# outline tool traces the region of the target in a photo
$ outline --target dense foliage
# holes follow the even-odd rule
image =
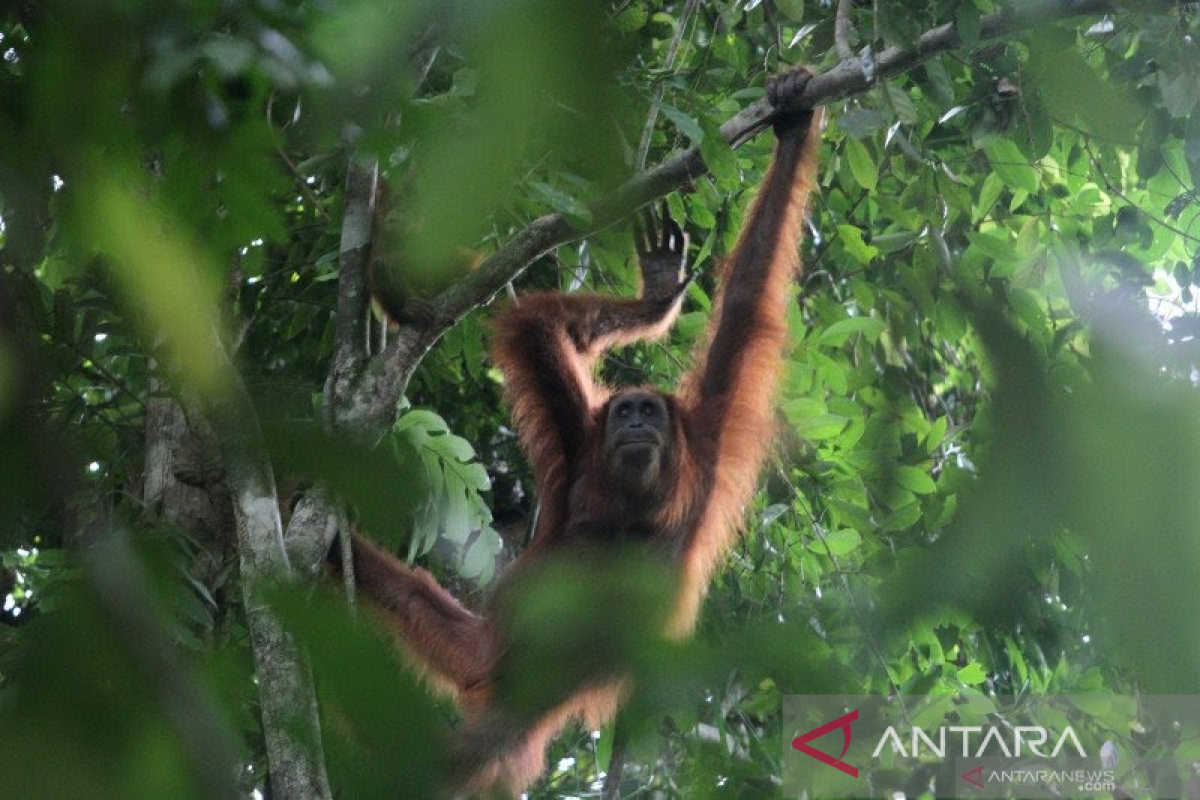
[[[619,182],[689,146],[699,146],[709,172],[666,201],[688,228],[700,276],[669,339],[613,357],[602,369],[613,381],[674,383],[710,311],[714,267],[729,250],[771,152],[769,133],[731,150],[718,126],[761,95],[764,76],[789,63],[833,69],[847,47],[864,71],[886,46],[911,47],[923,31],[951,22],[960,46],[829,105],[819,192],[809,223],[775,449],[740,542],[710,591],[696,639],[638,654],[639,690],[620,727],[629,733],[623,792],[649,788],[682,796],[751,793],[778,785],[781,696],[808,693],[1186,694],[1200,691],[1199,543],[1192,489],[1200,479],[1200,280],[1200,15],[1192,3],[1114,4],[1111,15],[1062,16],[998,38],[980,39],[995,0],[850,3],[850,40],[835,42],[835,3],[791,0],[622,0],[618,2],[89,2],[22,0],[0,10],[0,654],[0,774],[34,796],[162,797],[269,790],[248,612],[254,603],[276,607],[312,656],[332,789],[353,798],[430,785],[442,767],[440,741],[453,715],[398,672],[390,647],[346,613],[331,580],[301,578],[246,599],[230,494],[238,469],[195,412],[236,385],[247,389],[271,456],[284,526],[304,495],[323,485],[349,501],[358,525],[477,601],[497,568],[524,544],[537,503],[486,353],[488,295],[423,357],[383,438],[329,418],[349,169],[378,162],[400,230],[393,245],[420,302],[462,282],[462,252],[496,253],[540,215],[558,211],[583,234],[536,259],[514,286],[630,293],[636,277],[629,227],[592,225]],[[580,795],[604,783],[614,732],[573,730],[557,744],[538,796]],[[1200,719],[1145,755],[1199,757]],[[1087,734],[1143,747],[1119,715]],[[581,638],[605,619],[580,616]]]

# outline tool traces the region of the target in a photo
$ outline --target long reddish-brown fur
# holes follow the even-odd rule
[[[678,590],[665,632],[682,637],[692,630],[711,574],[737,535],[772,433],[772,398],[782,363],[788,289],[798,267],[798,237],[816,163],[819,138],[817,114],[786,106],[803,89],[808,73],[782,75],[772,90],[781,106],[775,125],[778,141],[775,156],[734,250],[723,267],[720,294],[700,358],[678,394],[664,396],[670,418],[670,450],[653,507],[624,502],[605,478],[603,443],[607,406],[615,391],[593,380],[593,366],[609,347],[665,334],[679,312],[681,292],[628,299],[548,293],[525,296],[496,320],[492,353],[505,378],[513,420],[532,466],[541,506],[534,540],[498,585],[490,608],[502,609],[515,575],[548,558],[595,550],[642,520],[678,572]],[[541,773],[547,742],[573,717],[596,727],[612,717],[625,687],[625,679],[609,674],[592,679],[531,722],[515,722],[496,693],[494,674],[507,649],[504,624],[466,610],[425,572],[412,569],[358,537],[354,545],[357,581],[388,621],[418,667],[460,701],[465,717],[461,752],[466,766],[458,787],[470,791],[521,791]]]

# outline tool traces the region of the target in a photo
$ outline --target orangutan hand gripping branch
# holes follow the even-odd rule
[[[541,508],[533,541],[499,582],[484,617],[466,610],[426,572],[410,568],[358,537],[354,544],[356,575],[364,594],[383,612],[406,653],[435,683],[453,693],[464,710],[458,790],[519,793],[542,772],[545,747],[569,719],[581,717],[595,727],[612,717],[625,685],[621,676],[608,673],[580,683],[533,718],[510,713],[497,681],[514,646],[508,623],[513,592],[533,566],[586,558],[632,542],[657,552],[675,575],[674,601],[663,634],[684,635],[691,631],[711,575],[739,530],[743,506],[750,500],[772,431],[772,396],[782,364],[788,286],[798,270],[798,238],[817,160],[819,137],[817,114],[796,105],[811,75],[798,69],[769,79],[768,95],[777,112],[773,120],[777,143],[774,158],[733,253],[724,265],[719,296],[704,350],[676,395],[645,388],[613,389],[594,380],[593,366],[609,347],[663,335],[678,315],[684,293],[687,239],[679,225],[664,214],[660,231],[639,232],[642,292],[637,299],[543,293],[523,297],[496,320],[492,355],[503,373],[513,419],[535,474]]]

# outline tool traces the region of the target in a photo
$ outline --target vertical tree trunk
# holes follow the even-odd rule
[[[224,370],[227,382],[222,388],[199,397],[189,394],[185,404],[194,414],[188,415],[204,428],[204,438],[215,443],[232,500],[238,548],[243,599],[257,679],[272,792],[279,798],[331,798],[321,744],[321,731],[312,676],[306,656],[286,630],[279,616],[262,598],[265,590],[293,577],[283,542],[283,531],[274,477],[255,409],[241,378],[231,363],[214,327],[207,343]]]

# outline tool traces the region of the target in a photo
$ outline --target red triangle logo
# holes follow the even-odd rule
[[[855,778],[859,775],[858,769],[840,760],[847,752],[852,739],[851,723],[858,719],[858,711],[854,710],[847,714],[797,737],[792,742],[792,747]],[[836,729],[841,729],[844,736],[844,743],[841,753],[837,758],[809,746],[808,743]]]

